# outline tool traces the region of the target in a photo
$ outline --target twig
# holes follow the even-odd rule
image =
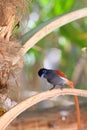
[[[76,86],[77,82],[78,84],[79,78],[81,75],[85,66],[87,62],[87,54],[84,53],[84,55],[83,53],[79,60],[75,66],[72,76],[72,80]]]
[[[18,115],[24,111],[37,103],[42,102],[40,101],[46,100],[55,96],[66,95],[75,95],[80,96],[87,97],[87,90],[72,89],[62,89],[64,90],[58,89],[54,89],[54,90],[43,92],[35,95],[23,101],[14,107],[6,113],[0,118],[0,130],[4,130]]]
[[[87,16],[87,8],[85,8],[75,11],[72,12],[64,15],[65,16],[61,16],[60,18],[55,19],[55,20],[50,22],[50,23],[46,25],[33,35],[23,46],[18,53],[18,54],[13,60],[13,65],[17,63],[22,56],[31,48],[40,40],[47,35],[56,29],[64,25],[73,21]]]

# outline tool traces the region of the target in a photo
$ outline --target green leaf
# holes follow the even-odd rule
[[[56,0],[54,3],[55,7],[54,8],[54,12],[56,15],[61,14],[70,10],[74,3],[74,0]]]
[[[60,28],[60,33],[71,41],[71,43],[72,43],[82,48],[82,47],[86,47],[87,45],[87,40],[81,39],[80,36],[84,33],[84,29],[83,31],[75,22],[68,24]]]

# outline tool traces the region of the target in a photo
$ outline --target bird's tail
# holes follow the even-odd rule
[[[78,129],[79,130],[81,130],[81,125],[80,114],[80,110],[78,98],[77,96],[74,96],[74,100],[76,108],[77,117]],[[72,81],[68,80],[67,80],[66,84],[71,88],[74,89],[72,88],[76,88],[75,87]]]

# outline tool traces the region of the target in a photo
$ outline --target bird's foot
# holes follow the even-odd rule
[[[50,89],[48,90],[52,90],[56,87],[54,86]]]
[[[62,91],[65,87],[66,86],[60,86],[60,88]]]

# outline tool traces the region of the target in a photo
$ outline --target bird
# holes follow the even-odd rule
[[[69,80],[67,78],[66,73],[65,75],[62,71],[58,70],[55,70],[43,68],[42,68],[38,71],[38,75],[42,78],[48,79],[47,80],[48,82],[54,86],[50,89],[50,90],[54,89],[56,85],[59,85],[59,88],[62,88],[60,89],[64,88],[65,83],[66,84],[70,86],[72,86],[73,89],[73,82],[72,82]]]
[[[72,81],[71,81],[67,78],[66,74],[59,70],[55,70],[43,68],[42,68],[38,71],[38,75],[42,78],[48,79],[47,80],[48,82],[54,86],[50,89],[50,90],[54,89],[56,85],[60,85],[59,86],[58,88],[62,89],[64,88],[60,86],[64,86],[65,84],[69,86],[70,88],[74,89],[75,87]],[[74,101],[76,106],[77,120],[77,124],[78,130],[81,130],[81,123],[80,114],[80,110],[78,98],[75,94],[74,96]]]

